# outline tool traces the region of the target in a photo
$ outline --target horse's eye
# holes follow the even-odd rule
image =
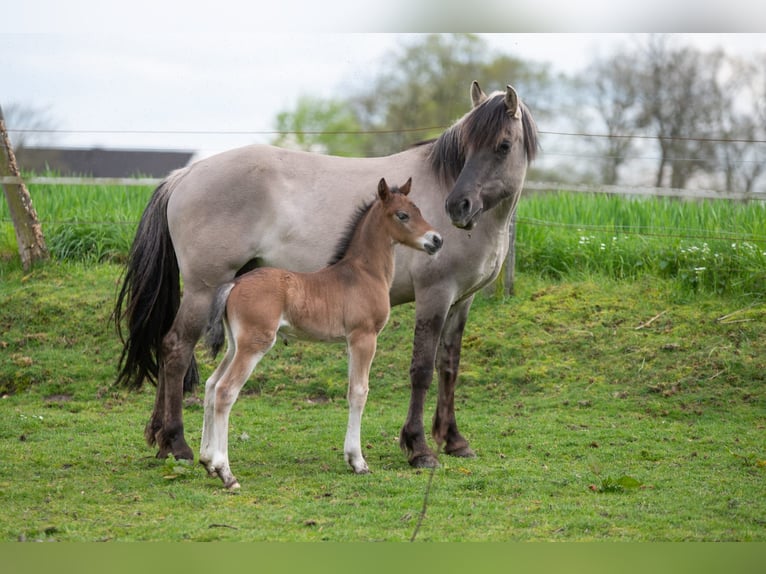
[[[511,142],[508,140],[503,140],[498,147],[498,152],[502,154],[508,154],[511,150]]]
[[[409,215],[406,213],[401,211],[396,213],[396,216],[400,222],[405,222],[409,220]]]

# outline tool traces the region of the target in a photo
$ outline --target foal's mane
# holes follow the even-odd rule
[[[429,157],[433,170],[445,181],[456,180],[465,163],[467,150],[471,148],[488,147],[497,147],[505,136],[512,128],[512,120],[505,103],[503,92],[497,92],[466,114],[437,138],[416,145],[432,144]],[[539,147],[537,127],[528,108],[523,102],[519,101],[521,111],[525,150],[528,164],[535,159]]]
[[[377,197],[359,206],[348,222],[342,235],[336,244],[333,255],[327,265],[332,265],[338,262],[344,258],[352,242],[355,233],[357,229],[374,204],[378,201]],[[389,193],[400,193],[398,185],[389,187]]]

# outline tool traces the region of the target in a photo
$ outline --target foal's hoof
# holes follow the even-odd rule
[[[214,467],[207,465],[209,464],[200,460],[200,464],[204,467],[208,475],[208,477],[213,478],[219,478],[219,476],[217,471]]]
[[[414,468],[438,468],[440,465],[437,458],[433,454],[427,453],[429,454],[424,454],[415,456],[409,460],[409,464]]]

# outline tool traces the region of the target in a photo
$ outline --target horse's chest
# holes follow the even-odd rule
[[[475,258],[477,265],[473,283],[468,291],[473,292],[478,291],[496,279],[500,273],[505,260],[508,249],[508,237],[500,238],[500,240],[490,245],[488,249],[484,251],[483,256]]]

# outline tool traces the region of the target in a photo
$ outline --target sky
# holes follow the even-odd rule
[[[417,33],[390,31],[409,28],[412,6],[422,6],[412,17],[422,21],[429,2],[378,1],[360,17],[358,1],[350,8],[341,0],[301,3],[285,0],[282,14],[263,16],[255,2],[240,3],[224,0],[215,3],[215,11],[181,12],[185,3],[138,0],[128,3],[85,0],[28,0],[11,8],[13,26],[0,26],[0,105],[23,104],[46,110],[58,131],[49,142],[68,147],[89,147],[197,150],[201,156],[254,142],[265,143],[273,139],[273,131],[277,113],[291,109],[299,96],[337,97],[372,78],[399,44],[417,40]],[[520,31],[481,33],[492,49],[524,60],[547,62],[557,71],[575,75],[596,56],[632,40],[636,32],[619,33],[554,31],[545,33]],[[747,55],[766,51],[766,34],[700,33],[679,36],[683,40],[703,49],[719,46],[732,53]],[[525,0],[516,3],[529,28],[536,28],[534,14],[524,12]],[[500,89],[513,78],[498,78],[498,86],[485,86],[485,90]],[[559,2],[559,16],[566,15],[571,3]],[[473,0],[472,6],[492,4],[492,0]],[[286,23],[292,8],[295,19]],[[486,17],[485,29],[493,29]],[[466,111],[469,103],[466,85]]]

